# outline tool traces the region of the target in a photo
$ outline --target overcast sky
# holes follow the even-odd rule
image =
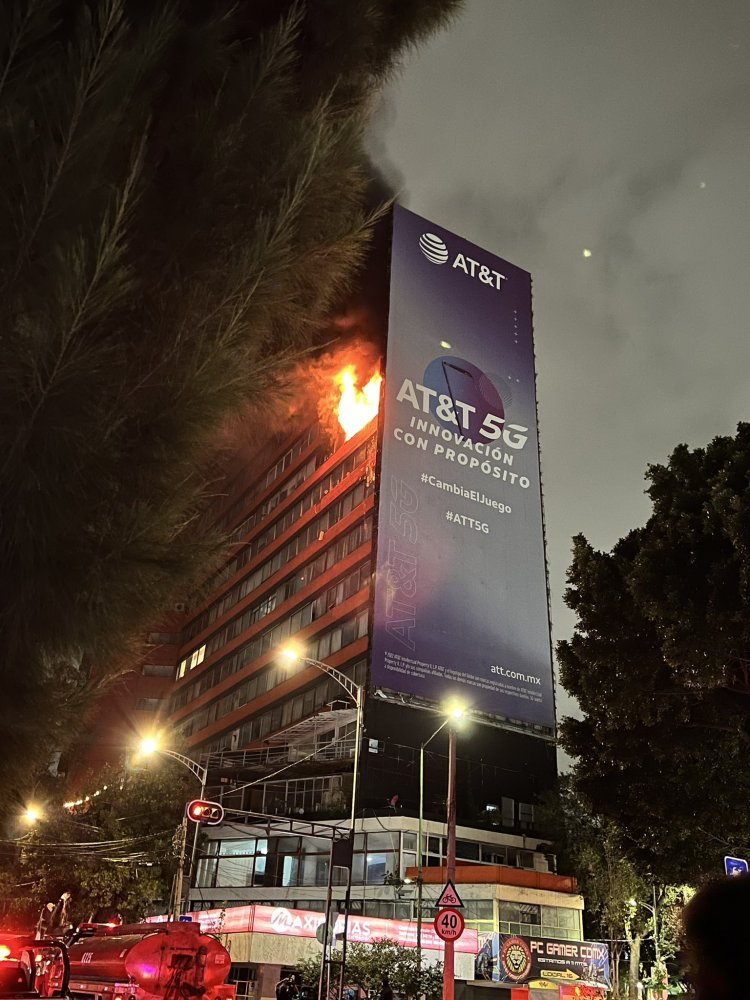
[[[407,207],[533,273],[539,413],[554,640],[570,635],[575,621],[562,602],[572,536],[582,531],[597,548],[607,549],[650,514],[643,481],[647,463],[664,461],[679,442],[699,446],[750,418],[748,323],[750,302],[750,1],[732,0],[470,0],[457,24],[417,51],[388,90],[373,129],[372,151]],[[558,690],[558,715],[570,711],[570,700]]]

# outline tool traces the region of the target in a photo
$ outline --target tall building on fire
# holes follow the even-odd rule
[[[314,823],[348,823],[354,782],[357,711],[338,682],[308,659],[334,667],[364,691],[352,881],[352,912],[373,919],[415,922],[419,894],[426,922],[445,876],[446,729],[423,749],[423,782],[420,788],[420,749],[443,722],[446,704],[468,709],[457,739],[457,877],[469,930],[580,941],[582,902],[573,879],[560,875],[536,821],[539,796],[555,785],[554,708],[538,450],[529,274],[400,208],[395,210],[392,237],[389,310],[382,390],[378,368],[354,348],[336,349],[319,363],[317,387],[330,369],[327,389],[320,414],[298,416],[242,463],[217,517],[232,539],[231,553],[184,615],[171,690],[162,704],[159,722],[183,734],[188,753],[208,767],[208,796],[221,799],[232,821],[205,831],[190,887],[190,909],[235,912],[254,903],[284,908],[279,926],[299,912],[324,910],[330,843],[314,836]],[[265,994],[261,958],[245,962],[249,993]],[[292,664],[280,654],[291,643],[304,658]],[[420,794],[424,816],[422,845],[417,838]],[[424,887],[415,891],[420,864]],[[334,408],[342,426],[331,429]]]

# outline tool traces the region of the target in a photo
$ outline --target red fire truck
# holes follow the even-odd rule
[[[34,940],[17,935],[0,936],[0,997],[69,997],[73,1000],[234,1000],[234,987],[225,983],[230,970],[230,957],[223,945],[211,935],[203,934],[196,923],[174,923],[109,926],[84,925],[67,945],[54,939]]]

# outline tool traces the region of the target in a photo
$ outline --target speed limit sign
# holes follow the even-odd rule
[[[448,908],[439,911],[434,920],[434,928],[438,936],[445,941],[455,941],[462,935],[465,925],[464,919],[461,913],[457,909]]]

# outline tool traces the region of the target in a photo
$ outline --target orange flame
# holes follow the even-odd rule
[[[340,393],[337,411],[338,420],[345,433],[345,439],[348,440],[371,421],[377,414],[379,406],[380,390],[382,379],[380,372],[376,372],[361,389],[357,388],[357,380],[355,366],[349,365],[340,371],[334,378]]]

